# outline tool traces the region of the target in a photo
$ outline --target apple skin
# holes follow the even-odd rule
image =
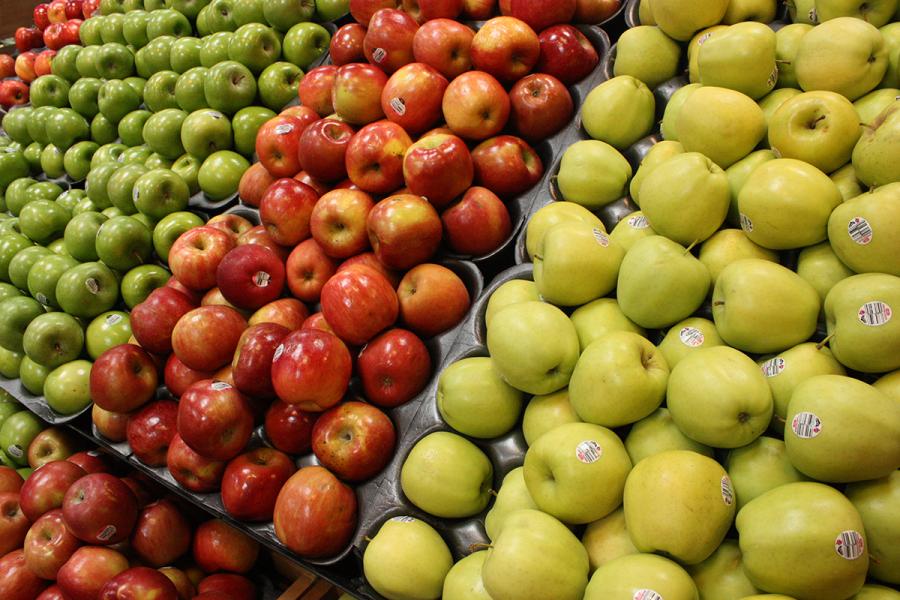
[[[0,558],[0,594],[4,599],[13,600],[31,600],[36,597],[48,586],[48,582],[41,579],[27,567],[23,551],[19,549],[11,552]],[[77,598],[73,600],[81,600]]]
[[[194,383],[201,380],[212,378],[213,371],[198,371],[190,368],[185,365],[172,353],[168,358],[164,370],[164,382],[169,392],[176,398],[180,397],[187,388]]]
[[[254,420],[253,413],[247,398],[231,385],[221,381],[205,380],[194,384],[182,395],[178,404],[177,431],[182,440],[197,453],[206,458],[218,461],[227,461],[238,455],[251,438]]]
[[[192,290],[201,291],[214,287],[216,283],[216,271],[222,259],[236,245],[232,237],[220,230],[212,227],[204,226],[189,230],[181,235],[173,244],[169,253],[169,266],[174,276],[183,284]]]
[[[470,304],[470,296],[464,283],[453,271],[440,265],[425,263],[415,267],[406,274],[398,287],[397,292],[400,303],[400,318],[411,330],[423,337],[431,337],[449,329],[458,324],[468,311]]]
[[[300,168],[314,178],[324,182],[334,182],[343,179],[348,175],[345,160],[347,149],[354,134],[353,128],[346,123],[330,118],[315,121],[305,129],[299,139],[297,152]]]
[[[11,492],[19,492],[25,480],[11,467],[4,465],[0,465],[0,493]]]
[[[350,0],[349,5],[349,10],[352,17],[364,27],[368,26],[373,15],[379,10],[383,8],[400,8],[401,4],[401,0]]]
[[[171,336],[175,326],[181,317],[196,307],[195,303],[185,295],[168,286],[154,290],[145,301],[132,308],[131,319],[132,334],[141,346],[149,352],[160,355],[168,354],[172,349]]]
[[[338,273],[355,265],[363,265],[372,268],[382,274],[391,284],[395,288],[398,286],[402,277],[402,273],[388,268],[379,260],[375,253],[370,251],[352,257],[339,264],[337,268]]]
[[[324,285],[321,296],[321,304],[324,317],[342,340],[354,345],[362,345],[395,322],[399,313],[399,305],[396,293],[390,283],[383,275],[368,267],[362,266],[356,266],[337,273]]]
[[[332,92],[332,104],[336,115],[344,121],[352,125],[362,125],[376,121],[384,116],[381,106],[381,95],[389,77],[378,66],[361,63],[349,63],[338,68]]]
[[[170,444],[167,456],[167,468],[175,480],[183,487],[189,491],[197,493],[209,493],[218,490],[226,464],[225,462],[206,459],[194,451],[176,434]]]
[[[302,468],[289,479],[278,496],[274,513],[274,523],[276,535],[289,549],[304,557],[323,557],[335,554],[345,547],[357,525],[357,500],[352,488],[342,483],[325,468],[313,466]]]
[[[55,509],[39,517],[31,526],[25,537],[23,549],[26,563],[31,571],[36,575],[44,579],[55,580],[59,570],[82,544],[67,528],[63,516],[61,509]]]
[[[511,84],[531,72],[540,57],[541,47],[539,37],[527,23],[514,17],[502,16],[488,20],[476,33],[471,44],[471,58],[474,69],[489,73],[505,84]]]
[[[236,241],[239,236],[253,227],[253,224],[247,219],[239,215],[231,213],[225,213],[214,216],[207,221],[207,225],[221,230],[233,236]]]
[[[104,410],[119,413],[128,413],[142,406],[154,396],[158,385],[157,367],[152,357],[141,347],[131,344],[122,344],[106,351],[97,358],[91,371],[90,380],[91,399]]]
[[[237,346],[232,363],[232,375],[236,388],[242,393],[252,397],[269,398],[274,397],[275,391],[271,382],[271,372],[272,358],[277,347],[290,332],[288,328],[275,323],[260,323],[249,327],[242,334]]]
[[[441,106],[444,93],[449,83],[446,77],[433,67],[421,62],[414,62],[400,67],[390,78],[382,91],[381,100],[382,109],[389,120],[400,125],[411,134],[421,133],[438,123],[442,117]]]
[[[318,461],[342,480],[354,482],[364,481],[378,474],[391,459],[396,441],[396,434],[393,424],[384,412],[365,402],[349,401],[332,408],[321,415],[313,428],[312,447]]]
[[[416,31],[413,41],[413,54],[416,62],[427,64],[435,69],[450,81],[470,69],[472,64],[470,52],[472,41],[475,35],[475,31],[463,24],[448,18],[437,18],[426,22]]]
[[[227,573],[220,573],[205,577],[198,584],[197,590],[200,595],[223,594],[233,600],[255,600],[257,597],[256,587],[247,577],[235,574]]]
[[[56,427],[50,427],[37,434],[29,445],[27,453],[28,465],[33,469],[37,469],[50,462],[65,460],[76,451],[77,447],[75,442],[66,431]]]
[[[432,361],[427,348],[420,338],[408,330],[396,328],[385,332],[368,342],[359,355],[357,362],[357,368],[366,398],[371,403],[384,408],[393,408],[406,403],[422,391],[431,377]]]
[[[189,551],[191,544],[192,530],[190,522],[177,506],[167,499],[162,499],[147,505],[141,511],[130,539],[131,548],[140,559],[148,565],[158,567],[173,563]]]
[[[298,95],[301,105],[315,111],[318,116],[323,118],[333,113],[332,92],[338,68],[342,63],[336,62],[333,57],[333,64],[316,67],[310,70],[301,81],[298,88]],[[352,24],[343,27],[349,27],[357,24]]]
[[[122,600],[132,598],[136,600],[151,597],[158,600],[178,600],[177,590],[173,582],[157,570],[147,567],[138,566],[130,568],[107,581],[99,593],[98,600]]]
[[[329,52],[333,65],[339,66],[353,62],[362,62],[366,60],[363,45],[366,29],[364,26],[358,23],[349,23],[340,27],[336,32],[332,38],[329,47]]]
[[[509,93],[511,106],[511,123],[518,133],[527,140],[536,142],[549,138],[570,122],[574,113],[574,104],[570,93],[563,83],[552,75],[544,73],[534,73],[523,78],[514,84]]]
[[[260,212],[260,219],[274,242],[285,246],[295,246],[310,236],[310,217],[319,197],[313,188],[295,179],[283,178],[272,183],[263,195],[259,204]]]
[[[443,211],[441,218],[443,225],[443,236],[451,250],[459,254],[477,256],[485,255],[499,248],[512,232],[511,219],[507,208],[497,195],[484,187],[474,186],[467,190],[460,201]]]
[[[213,371],[230,363],[240,337],[247,326],[245,319],[234,309],[224,306],[200,306],[187,313],[179,319],[172,332],[172,341],[173,351],[185,365],[193,369],[203,371]]]
[[[471,186],[474,176],[474,164],[468,148],[463,140],[455,135],[437,134],[422,138],[407,149],[403,162],[403,174],[410,193],[426,197],[437,209],[444,207]]]
[[[180,282],[176,277],[172,276],[166,283],[164,287],[172,289],[179,292],[189,299],[193,307],[199,306],[205,291],[192,290]]]
[[[415,19],[408,13],[402,10],[390,8],[377,10],[370,20],[363,42],[364,53],[366,58],[371,64],[376,65],[389,74],[394,72],[402,66],[413,62],[413,38],[419,26]]]
[[[226,468],[221,485],[221,495],[224,508],[233,517],[243,521],[271,521],[277,496],[284,484],[295,472],[294,464],[286,454],[278,450],[264,447],[252,450],[233,459]]]
[[[279,115],[265,122],[258,131],[256,139],[256,151],[260,162],[273,178],[291,177],[301,170],[297,156],[297,149],[300,136],[308,124],[291,115]]]
[[[356,255],[366,250],[369,244],[366,231],[366,220],[374,205],[371,196],[362,190],[336,189],[323,195],[318,201],[313,209],[310,219],[310,228],[313,238],[327,255],[336,258],[345,258]]]
[[[323,331],[302,329],[292,333],[285,338],[275,353],[271,369],[273,385],[278,397],[285,402],[295,405],[304,410],[319,412],[331,407],[342,399],[347,389],[352,369],[352,362],[350,354],[345,345],[336,335]]]
[[[338,265],[337,261],[326,254],[323,248],[313,239],[307,239],[296,246],[291,252],[286,263],[286,272],[287,284],[291,294],[303,301],[313,304],[318,303],[322,288],[330,277],[335,273]]]
[[[97,450],[91,450],[77,453],[69,457],[67,461],[80,467],[88,474],[106,472],[110,472],[110,465],[105,455],[101,452]]]
[[[566,85],[573,85],[588,76],[599,63],[599,57],[597,51],[584,34],[572,25],[556,25],[540,32],[540,58],[534,70],[554,76]]]
[[[67,600],[98,600],[100,591],[105,583],[120,573],[128,569],[129,565],[128,560],[120,553],[112,549],[92,546],[85,546],[78,549],[59,571],[56,581]]]
[[[178,404],[170,400],[159,400],[146,405],[129,418],[126,432],[127,440],[134,456],[146,465],[153,467],[165,466],[169,445],[177,432],[177,426]]]
[[[265,305],[252,314],[247,324],[251,326],[266,323],[278,324],[291,331],[301,328],[303,321],[309,316],[309,310],[301,301],[295,298],[281,298]]]
[[[377,257],[388,269],[404,270],[428,260],[437,251],[442,235],[442,226],[437,211],[424,197],[411,194],[399,194],[385,199],[378,203],[369,214],[367,221],[370,242]]]
[[[455,133],[464,138],[474,140],[483,140],[498,134],[506,126],[510,113],[510,101],[507,93],[499,81],[489,74],[481,71],[471,71],[462,74],[452,81],[445,92],[442,104],[443,113],[449,127]]]
[[[179,600],[189,600],[197,595],[195,584],[184,570],[175,567],[167,566],[159,569],[159,571],[171,580],[176,587]],[[194,571],[199,573],[199,569],[195,567]]]
[[[404,127],[394,122],[381,120],[365,126],[354,135],[346,149],[345,164],[348,177],[359,189],[372,194],[388,194],[402,187],[404,182],[402,165],[405,152],[412,142]],[[394,75],[400,74],[411,65],[407,65]],[[390,79],[385,91],[389,89]],[[440,102],[438,95],[438,107]]]
[[[272,238],[263,225],[257,225],[244,233],[238,239],[237,245],[257,244],[265,246],[280,256],[283,260],[287,259],[290,249],[284,246],[277,244]]]
[[[118,413],[107,411],[94,404],[91,412],[93,424],[99,434],[108,441],[115,443],[119,443],[126,440],[126,428],[129,417],[129,414]]]
[[[2,492],[0,496],[0,534],[0,552],[4,555],[22,546],[30,527],[31,523],[21,510],[18,492]]]
[[[31,476],[25,481],[19,493],[21,507],[23,512],[30,522],[34,522],[42,515],[54,509],[62,507],[64,497],[67,490],[74,482],[86,475],[85,470],[78,465],[68,461],[56,461],[47,464],[33,472]]]
[[[86,543],[97,545],[112,545],[127,539],[134,527],[138,514],[137,498],[128,486],[118,478],[106,473],[96,473],[84,476],[73,484],[66,493],[62,504],[63,515],[67,526],[74,535]]]
[[[555,24],[571,22],[576,12],[577,4],[576,0],[560,0],[549,5],[539,0],[500,0],[500,12],[505,15],[510,15],[524,21],[536,31],[542,31]]]
[[[223,296],[233,305],[240,309],[255,310],[280,297],[285,281],[284,264],[274,252],[260,245],[243,245],[232,249],[219,264],[217,271],[217,285]]]
[[[276,399],[270,406],[265,415],[264,427],[267,440],[277,449],[292,455],[299,455],[307,453],[311,448],[312,429],[319,414],[312,412],[305,411],[294,405]]]
[[[472,152],[476,181],[502,198],[509,198],[524,193],[535,185],[543,175],[543,165],[539,156],[524,140],[515,136],[502,135],[482,142]]]
[[[277,179],[271,175],[262,163],[254,163],[244,174],[239,185],[238,193],[241,200],[247,205],[258,208],[262,198],[266,191]]]
[[[254,540],[223,521],[214,519],[203,523],[196,528],[192,546],[194,559],[199,567],[209,574],[218,571],[224,571],[241,574],[249,572],[253,567],[259,552],[259,544]]]

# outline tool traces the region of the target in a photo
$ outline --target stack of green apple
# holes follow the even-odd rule
[[[900,567],[900,321],[900,93],[897,89],[897,2],[815,1],[820,25],[789,25],[776,31],[761,22],[774,18],[775,1],[642,1],[644,25],[625,32],[617,44],[615,77],[591,91],[582,108],[583,139],[565,151],[556,183],[561,200],[542,207],[528,222],[525,245],[533,264],[533,280],[506,275],[486,304],[484,343],[441,371],[435,401],[446,428],[419,439],[402,462],[400,486],[407,501],[434,519],[482,519],[491,544],[455,563],[441,534],[419,518],[397,517],[384,523],[363,552],[365,576],[385,598],[584,598],[749,599],[765,593],[795,599],[897,598]],[[686,54],[693,84],[681,88],[666,104],[660,141],[648,153],[635,174],[622,153],[654,130],[656,107],[651,89],[676,76]],[[510,447],[506,436],[518,427],[528,445],[523,466],[506,474],[491,506],[495,466],[489,457]],[[607,232],[597,213],[626,196],[641,208]]]
[[[5,391],[0,390],[0,464],[16,469],[25,480],[33,470],[29,465],[27,451],[32,441],[45,427],[41,420],[28,411],[9,394]]]

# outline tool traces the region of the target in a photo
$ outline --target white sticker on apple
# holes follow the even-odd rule
[[[405,115],[406,110],[406,106],[405,102],[402,98],[396,97],[391,99],[389,103],[390,107],[399,115],[401,116]]]
[[[264,288],[268,286],[271,278],[270,274],[264,271],[259,271],[253,276],[253,281],[256,286]]]
[[[390,521],[404,523],[411,523],[416,521],[416,519],[410,516],[398,516],[391,518]]]
[[[838,555],[847,560],[855,560],[859,558],[864,554],[865,548],[865,543],[864,539],[860,533],[854,530],[848,530],[840,533],[835,540],[835,549]]]
[[[39,292],[35,295],[35,299],[40,303],[43,305],[47,306],[49,304],[48,299],[45,295]]]
[[[743,230],[747,232],[753,232],[753,225],[752,221],[748,216],[741,212],[740,217],[740,225]]]
[[[682,343],[687,346],[693,348],[701,346],[705,340],[704,334],[698,329],[694,327],[683,327],[679,332],[679,337]]]
[[[113,525],[107,525],[97,536],[98,539],[102,541],[107,541],[113,537],[117,531],[117,528]]]
[[[724,503],[729,506],[734,503],[734,493],[732,488],[732,484],[730,479],[727,475],[722,477],[721,482],[721,492],[723,499]]]
[[[598,228],[593,228],[593,235],[598,244],[604,247],[609,247],[609,237],[602,230]]]
[[[655,591],[650,589],[640,589],[635,592],[633,596],[633,600],[664,600],[662,595]]]
[[[379,64],[383,62],[387,56],[387,52],[382,48],[375,48],[373,51],[373,55],[372,57],[375,62]]]
[[[24,455],[23,449],[19,446],[14,444],[10,444],[7,449],[7,453],[11,456],[15,458],[22,458]]]
[[[273,361],[277,360],[281,357],[284,352],[285,348],[284,344],[280,344],[276,349],[274,354],[273,357]]]
[[[102,452],[98,450],[92,450],[87,452],[87,455],[93,457],[98,457],[102,455]]]
[[[96,279],[90,278],[85,281],[85,285],[89,292],[93,294],[97,294],[99,292],[100,288],[99,284]]]
[[[601,447],[595,440],[586,440],[576,446],[576,456],[578,460],[586,464],[590,464],[597,461],[601,457],[603,452]]]
[[[781,374],[785,368],[785,362],[783,358],[779,357],[775,357],[764,362],[761,366],[761,369],[765,377],[774,377]]]
[[[858,317],[861,323],[868,326],[876,327],[884,325],[892,319],[892,310],[890,306],[883,302],[879,301],[866,302],[861,306],[858,312]]]
[[[873,230],[870,224],[865,218],[856,216],[848,224],[848,234],[852,241],[860,245],[868,245],[873,240]]]
[[[292,132],[295,129],[291,123],[284,123],[276,126],[274,129],[275,134],[280,135],[284,135]]]
[[[630,216],[627,221],[628,225],[634,229],[645,229],[649,227],[649,222],[644,215]]]
[[[823,426],[822,421],[814,413],[808,412],[800,412],[794,416],[791,422],[791,428],[795,435],[803,439],[809,439],[814,438],[820,434]]]
[[[220,391],[230,389],[233,387],[229,383],[222,381],[214,381],[210,386],[211,390]]]
[[[134,186],[132,196],[132,200],[135,204],[138,200],[139,196],[139,188],[135,187]]]
[[[105,321],[106,325],[111,326],[115,325],[122,321],[123,317],[118,314],[111,314],[106,317]]]

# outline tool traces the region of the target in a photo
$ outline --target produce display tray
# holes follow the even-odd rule
[[[6,379],[0,375],[0,388],[6,391],[32,412],[46,422],[53,425],[59,425],[71,422],[83,414],[91,410],[92,404],[89,404],[81,410],[71,414],[63,414],[56,411],[48,405],[46,399],[42,396],[38,396],[31,393],[25,388],[19,379]]]

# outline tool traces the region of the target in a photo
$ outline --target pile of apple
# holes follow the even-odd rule
[[[254,600],[259,596],[255,585],[245,575],[253,571],[259,552],[258,543],[220,520],[209,520],[195,527],[176,502],[160,496],[138,473],[119,477],[110,472],[110,467],[98,452],[84,452],[45,460],[25,480],[10,467],[0,466],[0,596],[7,600],[110,600],[122,598],[152,598],[156,600]]]
[[[57,427],[49,427],[40,419],[20,404],[5,391],[0,391],[0,464],[9,471],[16,471],[22,479],[27,479],[33,470],[50,461],[69,457],[76,453],[76,445],[69,434]],[[5,554],[6,550],[1,549],[0,554]]]
[[[814,2],[818,23],[769,28],[776,2],[651,0],[642,2],[644,25],[624,32],[616,47],[615,77],[592,90],[581,110],[584,139],[566,150],[557,182],[560,199],[536,211],[526,229],[526,248],[533,261],[533,280],[507,280],[489,297],[485,317],[487,355],[461,359],[441,372],[435,402],[450,431],[431,432],[415,444],[402,464],[400,484],[407,501],[438,519],[483,518],[490,544],[455,563],[440,533],[422,520],[401,516],[387,520],[363,551],[367,582],[385,598],[720,599],[776,598],[801,600],[896,599],[900,576],[900,356],[900,107],[897,3]],[[652,147],[635,175],[621,152],[654,130],[654,87],[678,74],[686,43],[692,81],[669,99],[662,124],[663,141]],[[529,446],[522,466],[506,474],[493,503],[494,465],[473,439],[489,441],[519,427]],[[609,234],[595,212],[626,196],[642,210],[621,220]]]

